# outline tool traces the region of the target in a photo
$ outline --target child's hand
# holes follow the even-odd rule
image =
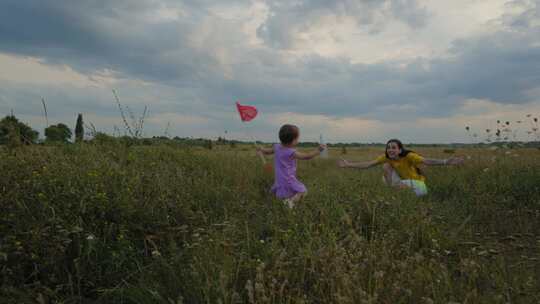
[[[323,152],[326,148],[327,150],[327,145],[325,144],[320,144],[318,148],[319,152]]]
[[[344,159],[342,159],[338,161],[338,166],[341,168],[348,168],[350,166],[350,162]]]
[[[446,163],[448,164],[446,165],[459,165],[463,163],[464,162],[464,158],[462,157],[452,157],[448,159],[447,159]]]

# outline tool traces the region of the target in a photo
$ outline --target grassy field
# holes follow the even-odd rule
[[[309,196],[292,211],[266,193],[274,180],[272,174],[264,172],[258,158],[243,145],[234,149],[218,146],[211,150],[163,146],[151,147],[127,147],[119,144],[97,145],[86,144],[54,147],[36,146],[0,151],[0,303],[433,303],[540,303],[540,149],[458,149],[455,155],[466,156],[466,164],[460,167],[425,168],[430,194],[420,199],[406,191],[393,191],[381,184],[381,168],[359,171],[339,169],[335,164],[341,153],[340,149],[332,150],[329,158],[299,163],[299,176],[309,189]],[[381,153],[380,149],[348,149],[346,157],[353,160],[368,160]],[[418,152],[429,157],[448,157],[441,148],[417,148]]]

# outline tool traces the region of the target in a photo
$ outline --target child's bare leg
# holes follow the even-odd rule
[[[295,196],[293,196],[293,201],[296,202],[300,201],[301,200],[307,196],[307,191],[305,192],[300,192],[295,194]]]
[[[293,196],[285,200],[285,201],[289,208],[294,208],[295,204],[301,200],[307,195],[307,191],[305,192],[299,192],[297,193]]]

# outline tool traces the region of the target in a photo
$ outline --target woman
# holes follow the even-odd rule
[[[415,192],[417,196],[424,196],[428,191],[425,182],[425,177],[419,167],[422,164],[430,166],[441,165],[458,165],[463,163],[463,158],[458,157],[454,157],[447,159],[431,159],[425,158],[415,152],[405,149],[402,143],[397,139],[392,139],[387,142],[386,147],[385,154],[380,156],[373,161],[353,163],[346,160],[341,160],[338,165],[343,168],[349,168],[366,169],[383,163],[383,179],[386,184],[394,187],[405,188],[410,188]]]

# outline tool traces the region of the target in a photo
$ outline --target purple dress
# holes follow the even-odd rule
[[[284,147],[280,144],[274,144],[274,153],[275,155],[274,159],[275,181],[270,191],[280,199],[284,199],[289,198],[298,193],[303,193],[307,191],[305,186],[296,178],[296,160],[294,156],[296,149]]]

